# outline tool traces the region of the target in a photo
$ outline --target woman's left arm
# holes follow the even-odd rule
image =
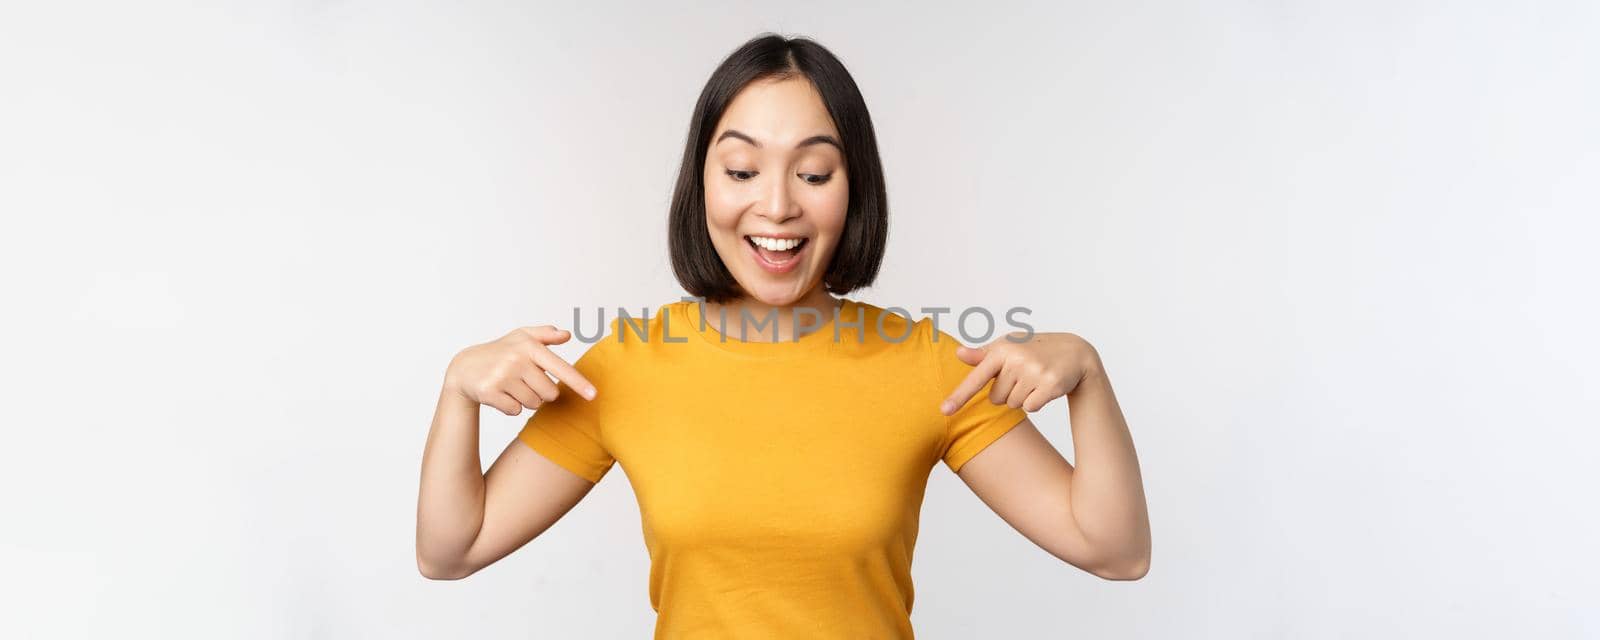
[[[1068,333],[1038,333],[1023,343],[1003,337],[981,348],[961,347],[956,356],[975,368],[949,396],[940,410],[947,415],[965,404],[992,379],[989,401],[1035,412],[1056,398],[1067,397],[1076,465],[1069,463],[1026,418],[960,468],[958,475],[995,513],[1034,543],[1064,561],[1108,580],[1137,580],[1148,573],[1151,551],[1151,532],[1140,470],[1132,438],[1097,351],[1081,337]]]

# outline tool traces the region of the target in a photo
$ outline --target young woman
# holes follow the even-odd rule
[[[1106,579],[1136,579],[1146,574],[1152,542],[1135,449],[1100,358],[1087,341],[1070,333],[1009,334],[979,348],[963,347],[929,317],[918,321],[842,295],[872,283],[884,252],[887,227],[886,193],[871,120],[854,81],[834,55],[813,41],[766,35],[744,44],[713,72],[694,110],[668,224],[672,264],[681,285],[700,300],[665,303],[645,321],[618,322],[572,365],[549,350],[572,333],[547,325],[524,328],[460,352],[449,365],[422,461],[416,562],[429,579],[463,579],[537,537],[577,503],[617,463],[623,467],[637,497],[652,565],[648,589],[659,638],[911,638],[911,564],[925,482],[941,460],[1006,522],[1055,557]],[[485,474],[477,455],[480,404],[514,415],[537,410]],[[1078,466],[1068,463],[1026,416],[1066,396]]]

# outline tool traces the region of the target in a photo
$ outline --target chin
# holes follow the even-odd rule
[[[808,289],[803,287],[797,288],[787,283],[772,283],[768,282],[752,286],[741,285],[751,298],[765,305],[777,307],[792,305],[802,300],[806,295]]]

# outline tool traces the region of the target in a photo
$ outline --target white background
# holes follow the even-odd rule
[[[719,59],[761,30],[814,36],[853,71],[874,115],[889,183],[893,231],[879,285],[852,296],[883,306],[1032,306],[1036,327],[1082,334],[1100,349],[1136,436],[1154,523],[1154,567],[1142,582],[1106,582],[1059,562],[1006,526],[942,466],[933,469],[916,561],[914,621],[920,638],[1575,637],[1600,633],[1596,509],[1596,213],[1600,211],[1600,12],[1594,3],[1082,3],[1068,7],[871,7],[852,2],[690,8],[677,3],[543,9],[530,3],[294,2],[182,8],[161,3],[7,3],[0,11],[0,270],[3,286],[0,589],[3,637],[380,638],[645,638],[653,625],[637,506],[623,474],[615,474],[536,542],[463,582],[427,582],[413,565],[419,457],[443,370],[453,352],[524,324],[570,322],[572,306],[657,306],[682,294],[668,271],[663,220],[691,106]],[[485,412],[484,464],[512,438],[521,421]],[[1034,417],[1053,442],[1071,455],[1064,403]]]

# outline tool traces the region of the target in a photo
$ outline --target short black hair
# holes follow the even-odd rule
[[[711,136],[729,104],[744,87],[757,80],[805,77],[816,88],[838,131],[846,164],[849,195],[843,234],[822,280],[826,289],[839,295],[873,284],[885,250],[888,227],[886,186],[872,124],[864,99],[849,72],[835,55],[811,39],[766,33],[753,38],[731,53],[712,73],[700,95],[692,115],[670,209],[668,224],[669,249],[675,277],[690,294],[719,304],[739,297],[743,292],[713,246],[707,227],[703,176]]]

